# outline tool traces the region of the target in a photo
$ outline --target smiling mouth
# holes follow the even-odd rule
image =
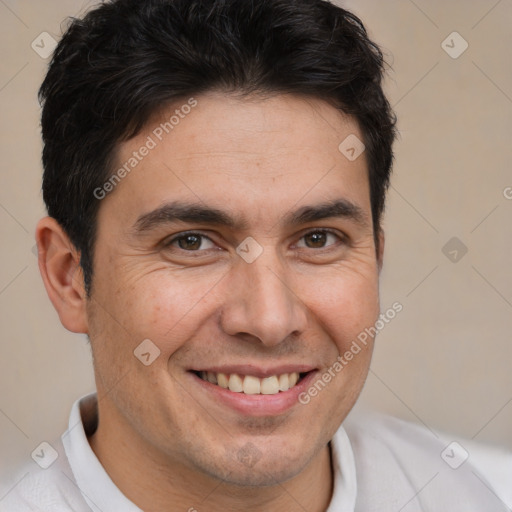
[[[194,374],[205,381],[236,393],[242,393],[248,395],[273,395],[290,390],[298,384],[309,372],[300,373],[296,372],[287,373],[261,378],[249,375],[231,374],[220,373],[208,371],[193,371]]]

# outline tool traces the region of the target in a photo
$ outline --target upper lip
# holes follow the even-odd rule
[[[216,373],[246,375],[262,378],[296,372],[299,373],[306,373],[316,369],[316,368],[310,365],[298,364],[286,364],[270,367],[262,367],[249,364],[243,364],[239,365],[218,365],[192,368],[190,371],[198,372],[205,371]]]

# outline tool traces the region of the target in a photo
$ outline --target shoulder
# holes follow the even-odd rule
[[[452,510],[462,510],[465,504],[470,507],[478,503],[488,506],[488,510],[508,510],[512,505],[512,492],[510,486],[512,479],[512,452],[437,432],[426,425],[413,423],[383,414],[355,411],[343,424],[353,450],[359,488],[362,493],[377,494],[397,500],[397,506],[412,492],[419,494],[413,499],[422,505],[421,510],[433,510],[439,506],[453,505]]]
[[[1,482],[0,511],[11,512],[66,512],[91,512],[78,489],[61,441],[59,440],[43,446],[40,451],[34,454],[34,458],[38,456],[42,465],[38,465],[35,460],[30,459],[27,463],[13,470],[11,479],[7,482]]]

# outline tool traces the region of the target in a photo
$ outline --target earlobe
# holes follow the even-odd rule
[[[39,221],[36,230],[36,238],[38,249],[38,260],[39,268],[47,293],[59,316],[62,325],[71,332],[88,333],[86,310],[86,295],[84,286],[83,273],[79,263],[79,254],[67,235],[55,219],[48,216]]]

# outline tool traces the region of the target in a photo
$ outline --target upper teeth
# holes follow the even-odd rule
[[[250,375],[242,376],[244,375],[218,373],[201,371],[200,376],[202,379],[234,392],[242,392],[246,394],[276,394],[280,391],[286,391],[295,386],[299,378],[299,373],[295,372],[272,376],[261,379]]]

